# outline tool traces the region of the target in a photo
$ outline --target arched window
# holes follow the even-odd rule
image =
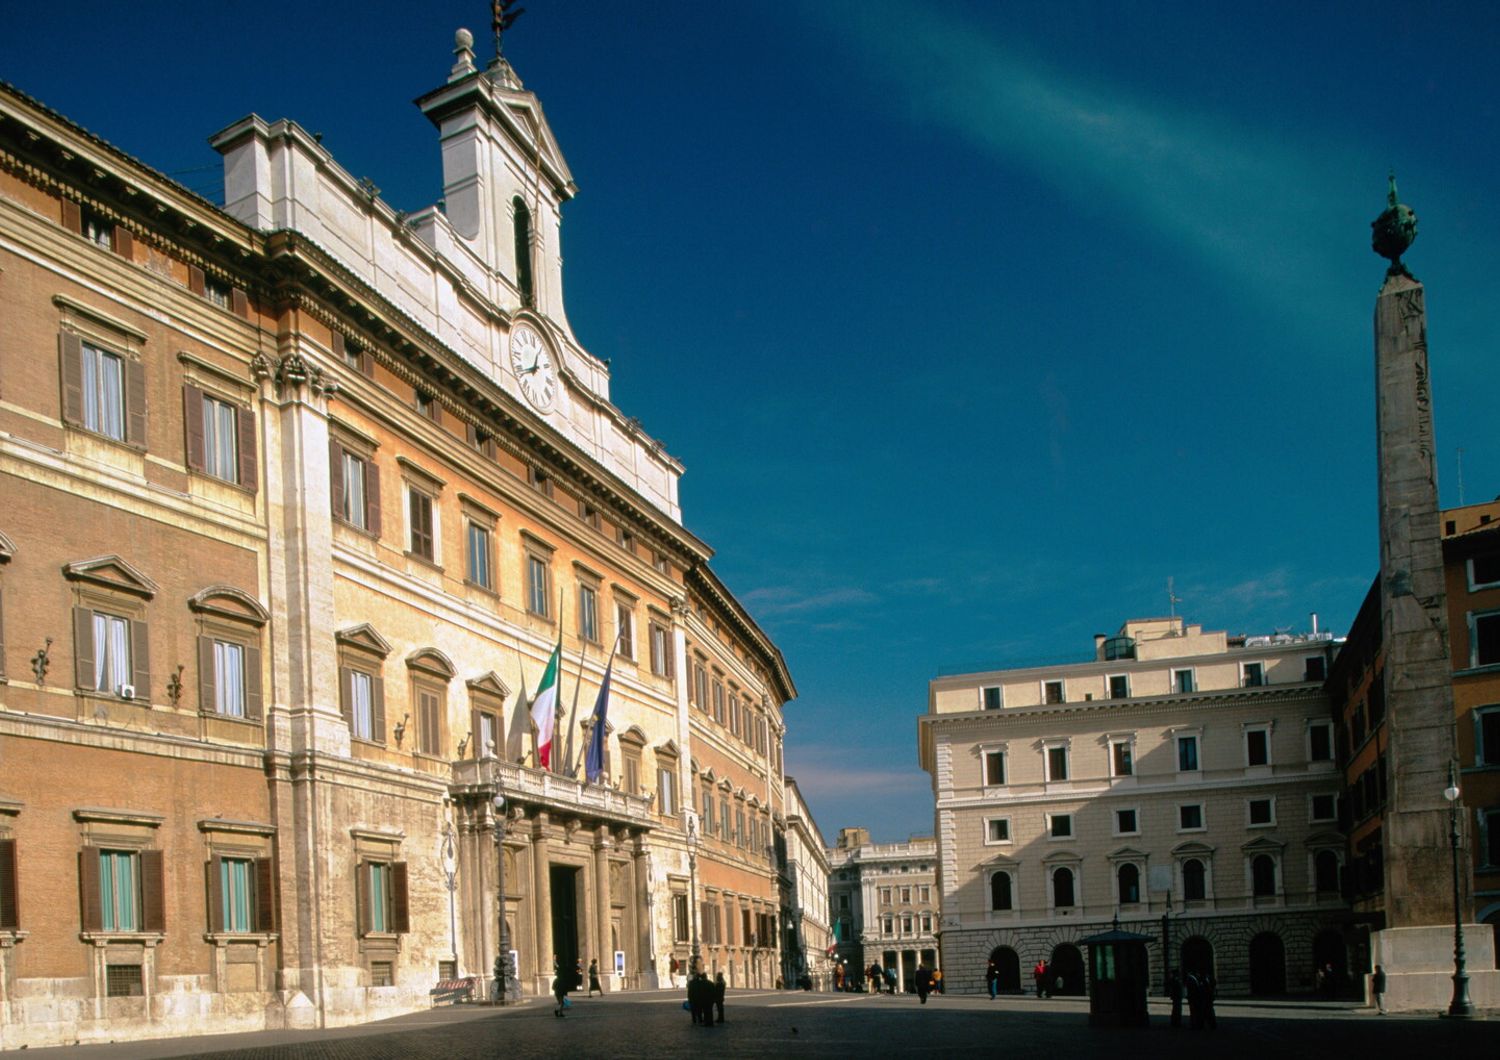
[[[1206,896],[1205,877],[1205,867],[1202,861],[1195,859],[1189,859],[1183,863],[1182,868],[1184,900],[1204,900]]]
[[[1254,858],[1251,865],[1253,893],[1254,897],[1270,897],[1276,895],[1276,879],[1275,862],[1269,855],[1263,854]]]
[[[1060,908],[1074,906],[1074,876],[1071,870],[1067,868],[1057,868],[1052,875],[1054,906]]]
[[[516,281],[523,306],[530,307],[534,306],[534,291],[532,273],[531,248],[531,216],[529,210],[520,196],[516,196],[513,200],[515,247]]]
[[[1118,899],[1121,904],[1135,904],[1140,902],[1140,884],[1139,870],[1136,865],[1128,863],[1120,866],[1117,874],[1118,886]]]
[[[996,871],[990,878],[991,911],[1007,911],[1013,909],[1012,898],[1012,881],[1009,873],[1004,871]]]
[[[1335,852],[1331,850],[1322,850],[1315,857],[1314,864],[1315,870],[1316,890],[1321,893],[1337,893],[1340,889],[1339,877],[1340,875],[1338,858]]]

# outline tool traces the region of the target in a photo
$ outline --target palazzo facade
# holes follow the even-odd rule
[[[398,214],[294,122],[246,117],[213,137],[225,165],[225,206],[218,208],[7,85],[0,92],[0,660],[0,1048],[362,1021],[425,1007],[438,981],[490,976],[505,937],[512,989],[545,993],[556,968],[597,960],[610,988],[661,986],[712,911],[723,929],[703,952],[738,985],[771,985],[780,962],[775,844],[782,828],[782,708],[796,693],[781,654],[707,565],[712,551],[681,524],[677,461],[609,400],[609,364],[580,346],[562,309],[560,210],[576,189],[537,100],[502,59],[481,71],[461,30],[447,82],[417,102],[441,135],[444,188],[439,207]],[[561,644],[561,693],[551,769],[542,769],[520,696],[533,693]],[[612,658],[602,778],[584,778],[592,709]],[[712,790],[715,829],[691,812]]]

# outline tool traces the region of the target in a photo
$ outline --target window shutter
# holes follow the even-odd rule
[[[390,865],[391,872],[392,920],[391,929],[396,933],[403,934],[410,932],[408,904],[408,885],[407,862],[395,862]]]
[[[240,317],[248,319],[250,315],[248,297],[245,291],[239,288],[232,288],[231,293],[231,304],[233,312]]]
[[[206,864],[209,913],[209,931],[216,933],[224,931],[224,901],[222,877],[222,857],[214,854]]]
[[[259,932],[270,932],[276,929],[275,915],[276,909],[272,858],[259,858],[254,861],[256,915],[254,927]]]
[[[82,355],[80,337],[71,332],[63,331],[59,335],[61,375],[62,381],[62,418],[65,423],[82,426],[84,418]]]
[[[163,857],[161,850],[142,850],[140,854],[143,918],[143,929],[148,932],[165,932],[165,907]]]
[[[202,269],[196,266],[189,265],[189,289],[195,294],[203,297],[206,293],[205,275]]]
[[[75,607],[73,611],[75,642],[75,684],[78,689],[95,690],[95,649],[93,637],[93,612],[88,608]]]
[[[216,711],[216,673],[214,651],[214,640],[207,636],[198,636],[198,655],[200,698],[199,710],[204,713],[212,713]]]
[[[369,861],[362,861],[357,864],[357,891],[358,913],[357,920],[361,934],[368,934],[372,928],[370,879],[371,869]]]
[[[333,331],[331,342],[333,352],[335,359],[341,362],[346,362],[347,354],[347,341],[344,335],[337,331]]]
[[[3,678],[6,673],[5,641],[4,634],[4,597],[3,590],[0,590],[0,678]]]
[[[102,904],[100,892],[100,851],[95,848],[85,848],[79,852],[79,871],[82,929],[87,932],[98,932],[103,930]]]
[[[254,492],[258,487],[258,471],[254,412],[248,408],[239,408],[237,412],[238,438],[238,477],[239,485]]]
[[[123,225],[114,225],[112,232],[112,249],[118,255],[127,259],[133,259],[134,240],[132,232]]]
[[[471,710],[470,746],[473,758],[478,759],[482,756],[483,733],[482,720],[482,712],[477,708]],[[504,733],[500,731],[497,724],[496,742],[500,745],[496,749],[496,755],[503,759],[503,753]]]
[[[64,227],[76,234],[82,234],[82,220],[81,207],[77,202],[64,198],[61,202],[61,220]]]
[[[126,358],[124,362],[126,390],[126,440],[129,445],[143,449],[147,446],[146,429],[146,415],[147,409],[145,367],[138,361]]]
[[[16,845],[15,839],[0,839],[0,929],[17,929],[19,925],[17,886]]]
[[[203,469],[205,462],[205,449],[204,396],[202,391],[190,385],[183,385],[184,420],[186,441],[186,462],[189,469],[199,471]]]
[[[371,737],[375,742],[383,744],[386,742],[385,709],[384,699],[383,678],[379,676],[371,676],[372,730]]]
[[[261,649],[247,644],[244,648],[245,715],[247,719],[258,721],[262,719],[263,711],[262,678],[261,667]]]
[[[135,687],[137,697],[149,703],[151,698],[148,630],[147,623],[137,620],[131,620],[131,646],[132,682]]]
[[[379,537],[381,532],[380,481],[379,469],[373,458],[365,461],[366,529],[374,536]]]
[[[343,447],[335,440],[330,437],[328,450],[329,454],[331,512],[334,519],[341,519],[344,505],[345,484],[343,476]]]

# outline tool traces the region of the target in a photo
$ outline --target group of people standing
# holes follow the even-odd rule
[[[690,975],[687,988],[688,999],[686,1005],[690,1012],[695,1025],[711,1026],[724,1023],[724,1004],[727,985],[723,972],[718,972],[711,982],[706,973],[700,970]]]
[[[1216,1017],[1214,1006],[1216,983],[1211,973],[1189,972],[1183,977],[1174,969],[1168,976],[1166,987],[1171,1003],[1171,1026],[1180,1027],[1182,1023],[1182,1003],[1185,992],[1188,1004],[1191,1029],[1216,1029]]]
[[[581,958],[575,964],[575,968],[571,970],[563,969],[558,958],[554,956],[554,969],[553,994],[557,1002],[554,1012],[555,1017],[561,1018],[566,1015],[566,1009],[571,1007],[570,993],[583,985],[584,973]],[[587,972],[589,998],[597,991],[602,996],[604,992],[600,978],[597,959],[592,959]]]

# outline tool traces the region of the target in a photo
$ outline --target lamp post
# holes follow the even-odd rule
[[[450,916],[450,945],[454,960],[455,974],[458,970],[458,954],[456,940],[456,915],[455,902],[456,880],[456,855],[452,820],[445,820],[441,838],[440,853],[446,884],[449,894]]]
[[[505,856],[504,843],[508,829],[509,816],[506,810],[504,796],[497,792],[493,798],[494,823],[498,861],[497,903],[498,907],[498,950],[495,963],[498,1003],[503,1006],[508,1002],[509,982],[512,977],[509,958],[510,950],[506,912],[505,871]]]
[[[701,956],[698,920],[698,906],[696,882],[696,852],[698,844],[697,821],[696,814],[689,811],[687,817],[688,831],[687,836],[690,872],[691,917],[692,929],[690,967],[690,974],[700,971]]]
[[[1454,947],[1454,989],[1447,1016],[1457,1018],[1468,1018],[1473,1016],[1473,1010],[1469,995],[1462,923],[1462,911],[1459,866],[1459,849],[1460,833],[1458,821],[1458,801],[1461,793],[1454,764],[1450,762],[1450,783],[1443,793],[1450,806],[1450,841],[1452,860],[1455,942]]]

